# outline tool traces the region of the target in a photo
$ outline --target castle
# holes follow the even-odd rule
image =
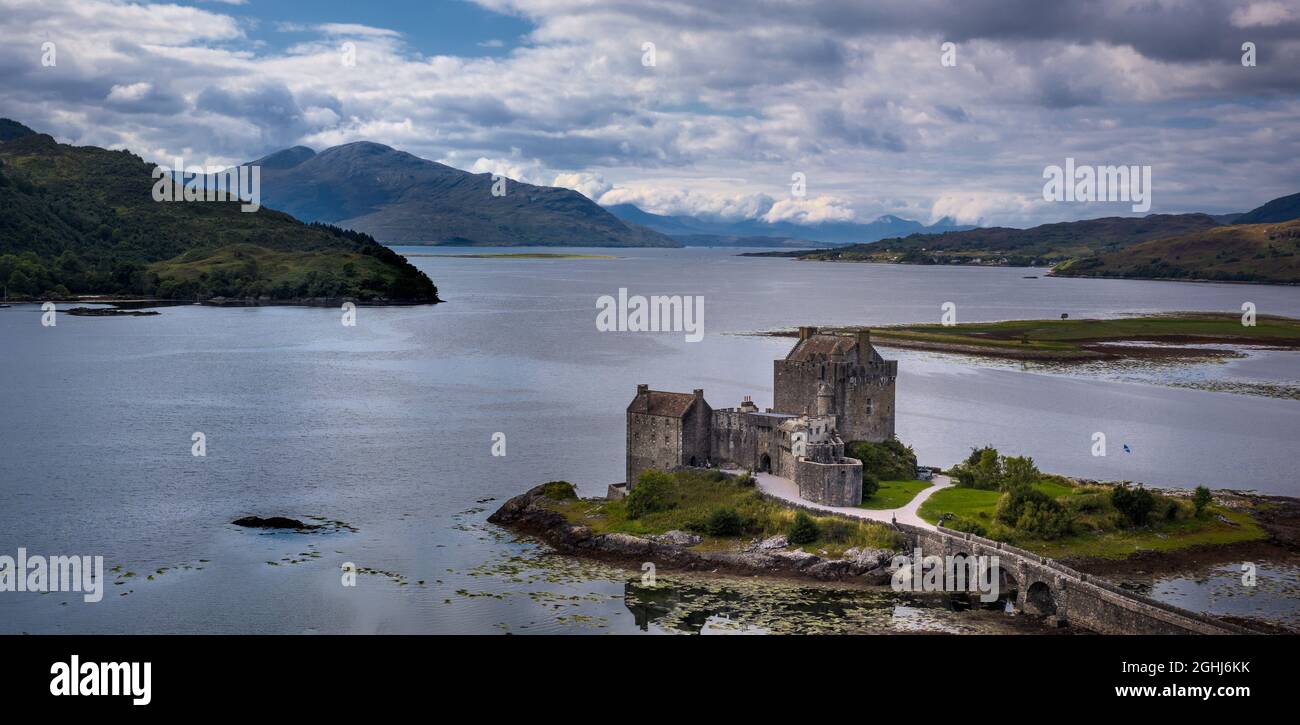
[[[868,331],[849,336],[820,333],[815,327],[800,327],[798,342],[784,359],[774,361],[774,407],[761,412],[748,396],[736,408],[714,409],[706,402],[702,388],[690,393],[655,391],[642,384],[627,409],[626,481],[629,489],[635,486],[639,474],[649,469],[669,470],[680,467],[721,466],[771,473],[795,481],[803,499],[834,506],[857,506],[862,500],[862,463],[844,456],[845,441],[882,441],[894,437],[897,362],[883,359],[871,344]]]

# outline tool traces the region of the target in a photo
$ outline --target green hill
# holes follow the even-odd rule
[[[1113,252],[1065,263],[1054,269],[1053,274],[1063,276],[1090,276],[1284,283],[1300,283],[1300,219],[1276,224],[1239,224],[1154,240]]]
[[[1274,223],[1300,219],[1300,193],[1287,196],[1272,200],[1261,206],[1237,217],[1233,220],[1233,224],[1249,224]]]
[[[877,242],[789,255],[805,259],[920,264],[985,264],[1018,266],[1047,265],[1132,245],[1156,238],[1218,227],[1218,222],[1206,214],[1153,215],[1143,217],[1112,217],[1041,225],[1028,229],[996,227],[932,234],[918,234]]]
[[[367,235],[318,224],[305,224],[288,215],[264,207],[255,212],[241,212],[239,202],[157,202],[152,197],[154,167],[129,152],[65,145],[7,119],[0,119],[0,279],[11,299],[103,295],[207,300],[216,297],[286,301],[350,298],[375,303],[437,303],[437,289],[425,274]]]

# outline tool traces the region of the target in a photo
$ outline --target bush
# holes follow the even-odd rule
[[[806,513],[799,510],[795,515],[793,523],[787,535],[789,543],[795,545],[807,544],[816,540],[820,533],[819,529],[815,521]]]
[[[1054,539],[1069,534],[1073,527],[1073,516],[1063,506],[1050,496],[1028,486],[1019,486],[1008,491],[1001,496],[997,505],[995,517],[998,522],[1017,531],[1046,539]]]
[[[987,529],[980,522],[964,517],[956,517],[944,524],[945,528],[956,531],[974,534],[980,536],[987,536]]]
[[[1105,511],[1109,506],[1108,498],[1103,493],[1086,493],[1068,497],[1066,501],[1068,508],[1077,513],[1099,513]]]
[[[857,524],[838,518],[830,518],[825,520],[818,526],[820,538],[828,542],[835,543],[843,543],[848,541],[857,528]]]
[[[656,470],[648,470],[641,474],[636,484],[625,500],[629,518],[637,519],[646,514],[666,510],[673,508],[672,492],[674,481],[670,474]]]
[[[554,500],[564,500],[577,498],[575,487],[570,483],[566,481],[551,481],[542,485],[542,494],[547,498]]]
[[[873,496],[879,489],[880,483],[878,478],[874,475],[868,472],[864,465],[862,477],[862,499],[864,502]]]
[[[743,522],[741,516],[733,509],[724,507],[716,510],[712,513],[703,528],[709,535],[722,537],[739,535],[743,528]]]
[[[1195,513],[1197,517],[1201,516],[1208,505],[1212,502],[1213,498],[1211,491],[1206,486],[1197,486],[1192,497],[1192,501],[1195,509]]]
[[[1143,526],[1148,522],[1149,516],[1156,504],[1154,496],[1140,485],[1135,488],[1130,488],[1125,485],[1114,487],[1111,494],[1111,503],[1131,526]]]

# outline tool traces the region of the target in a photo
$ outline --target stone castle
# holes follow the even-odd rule
[[[761,412],[748,395],[736,408],[714,409],[706,402],[702,388],[690,393],[654,391],[641,384],[627,410],[626,482],[629,489],[635,486],[639,474],[649,469],[671,470],[680,467],[709,467],[742,468],[776,475],[795,481],[803,499],[834,506],[856,506],[862,496],[862,465],[858,460],[844,457],[845,441],[883,441],[894,436],[897,362],[883,359],[871,344],[868,331],[849,336],[819,333],[815,327],[800,327],[798,342],[784,359],[774,361],[774,407]]]

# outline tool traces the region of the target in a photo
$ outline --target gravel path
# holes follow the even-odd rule
[[[928,529],[935,529],[935,526],[923,520],[917,515],[917,511],[923,502],[935,492],[953,486],[950,477],[943,475],[934,476],[933,485],[921,491],[906,505],[897,509],[881,510],[872,510],[855,507],[834,507],[811,502],[800,498],[798,488],[793,481],[766,473],[755,473],[757,487],[764,493],[789,502],[807,507],[854,517],[885,522],[896,520],[900,523],[908,524]]]

